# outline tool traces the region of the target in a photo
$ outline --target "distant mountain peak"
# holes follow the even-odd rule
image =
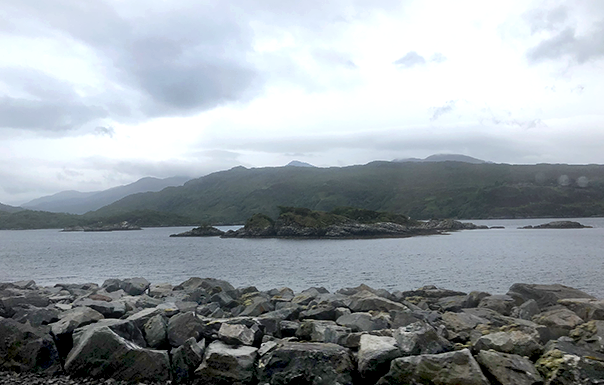
[[[286,167],[310,167],[314,168],[317,167],[313,165],[305,162],[302,162],[297,160],[293,160],[287,164]]]
[[[408,162],[437,162],[454,161],[475,164],[489,163],[486,161],[468,156],[459,154],[434,154],[423,159],[415,158],[396,159],[392,161],[395,162],[401,163]]]

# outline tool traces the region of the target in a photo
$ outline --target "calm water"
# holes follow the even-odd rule
[[[494,293],[505,293],[514,282],[539,283],[561,283],[581,289],[604,299],[604,218],[584,218],[577,221],[595,227],[591,229],[540,230],[517,230],[518,226],[542,224],[551,220],[477,220],[472,222],[489,226],[502,225],[505,229],[461,231],[445,235],[395,239],[357,240],[298,240],[194,238],[169,238],[169,234],[184,231],[191,228],[151,228],[140,231],[116,232],[74,232],[64,233],[54,230],[0,231],[0,283],[33,278],[39,285],[92,282],[101,283],[108,278],[144,277],[153,283],[168,282],[177,284],[192,276],[221,278],[237,286],[253,285],[262,290],[285,285],[297,291],[313,286],[322,286],[331,291],[364,283],[375,288],[410,290],[428,284],[465,291],[482,290]]]

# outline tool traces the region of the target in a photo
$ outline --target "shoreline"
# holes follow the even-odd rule
[[[340,289],[332,293],[321,287],[312,287],[297,293],[285,287],[261,291],[252,286],[236,288],[224,280],[193,277],[177,285],[151,283],[144,278],[108,279],[102,284],[58,284],[52,287],[38,287],[34,281],[0,283],[0,383],[27,383],[49,375],[59,384],[106,383],[107,379],[130,382],[161,383],[205,383],[281,384],[284,378],[307,378],[308,383],[395,384],[403,364],[422,369],[430,361],[431,372],[422,374],[423,378],[440,378],[447,375],[452,361],[475,383],[490,384],[493,378],[502,383],[526,383],[511,379],[521,371],[530,381],[556,382],[571,370],[577,381],[604,379],[604,346],[592,337],[604,332],[604,301],[574,288],[557,284],[513,284],[506,293],[464,292],[429,286],[407,291],[377,289],[364,285]],[[502,365],[519,365],[523,370],[496,371]],[[554,361],[560,354],[577,358]],[[330,364],[322,364],[314,358],[318,354]],[[36,374],[13,375],[10,370]],[[322,383],[312,378],[330,379]]]

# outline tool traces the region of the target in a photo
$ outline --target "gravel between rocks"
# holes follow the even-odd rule
[[[0,371],[0,385],[83,385],[134,385],[130,382],[120,381],[113,379],[72,378],[67,375],[56,375],[48,376],[30,373],[19,373],[7,371]],[[167,385],[171,384],[171,380],[166,382],[140,382],[139,385]]]

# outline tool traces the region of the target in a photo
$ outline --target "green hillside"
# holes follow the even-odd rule
[[[407,215],[416,219],[445,218],[540,217],[572,217],[604,215],[604,165],[538,165],[472,164],[457,162],[413,163],[374,162],[369,164],[339,168],[308,168],[288,167],[248,169],[241,167],[215,173],[187,182],[184,186],[169,188],[160,192],[131,195],[89,215],[99,217],[135,210],[149,210],[176,214],[191,218],[198,223],[226,224],[242,223],[254,213],[263,212],[275,217],[279,214],[277,206],[305,207],[313,210],[330,211],[337,207],[352,207]]]

